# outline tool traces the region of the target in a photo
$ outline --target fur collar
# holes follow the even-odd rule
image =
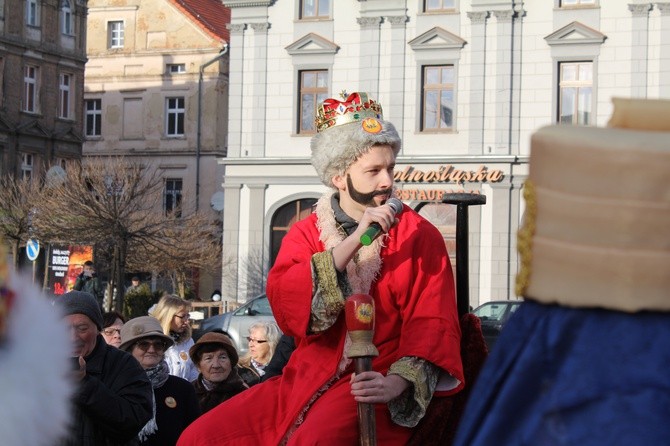
[[[378,277],[382,264],[380,253],[383,246],[383,241],[388,235],[384,235],[377,238],[371,245],[362,247],[355,256],[353,260],[347,265],[347,276],[353,293],[369,294],[372,283]],[[345,239],[346,235],[339,228],[335,218],[334,212],[330,203],[331,198],[335,191],[332,191],[323,195],[318,201],[316,207],[317,224],[320,234],[320,239],[327,250],[332,249]]]

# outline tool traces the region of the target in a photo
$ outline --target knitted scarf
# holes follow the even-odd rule
[[[152,389],[160,388],[167,380],[169,376],[169,369],[167,364],[163,359],[159,364],[154,367],[146,369],[145,370],[151,382]],[[152,402],[153,414],[152,419],[147,422],[138,435],[140,442],[146,441],[150,435],[157,431],[156,416],[156,405],[154,393],[152,393]]]

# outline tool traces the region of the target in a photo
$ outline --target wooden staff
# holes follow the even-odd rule
[[[348,357],[353,359],[356,374],[372,370],[372,358],[380,354],[372,342],[374,331],[374,299],[368,294],[355,294],[346,299],[345,310],[347,329],[352,342],[347,353]],[[360,446],[376,446],[376,430],[375,405],[368,403],[358,403],[359,442]]]

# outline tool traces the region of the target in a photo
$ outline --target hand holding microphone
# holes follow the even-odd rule
[[[360,238],[360,243],[365,246],[370,245],[383,231],[381,227],[378,223],[374,222],[366,229],[364,233]],[[403,205],[401,201],[394,197],[389,199],[386,203],[391,209],[395,217],[401,214],[403,210]]]

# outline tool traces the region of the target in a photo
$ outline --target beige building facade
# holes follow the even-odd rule
[[[163,212],[179,207],[185,212],[210,212],[213,218],[219,218],[219,211],[212,209],[211,203],[220,187],[223,168],[216,160],[226,155],[227,105],[227,53],[229,10],[216,0],[129,0],[110,2],[103,0],[89,0],[87,56],[84,102],[85,124],[84,155],[88,157],[103,156],[121,156],[159,168],[164,184]],[[211,292],[219,287],[220,277],[216,272],[214,276],[200,275],[195,294],[207,299]]]
[[[227,157],[221,159],[225,197],[223,249],[239,261],[222,265],[224,298],[242,302],[263,290],[265,278],[283,237],[292,223],[308,214],[313,203],[325,191],[309,162],[315,104],[327,97],[337,97],[340,92],[364,91],[383,105],[385,117],[396,125],[404,142],[396,166],[396,186],[404,203],[416,208],[442,231],[454,260],[455,207],[439,203],[444,192],[461,191],[486,195],[486,205],[469,208],[470,304],[474,306],[494,299],[515,299],[514,282],[518,267],[516,234],[524,209],[521,192],[527,173],[530,135],[545,124],[606,125],[612,110],[612,96],[670,98],[670,3],[632,0],[338,0],[284,1],[262,0],[222,0],[231,9],[230,38],[230,89]]]

